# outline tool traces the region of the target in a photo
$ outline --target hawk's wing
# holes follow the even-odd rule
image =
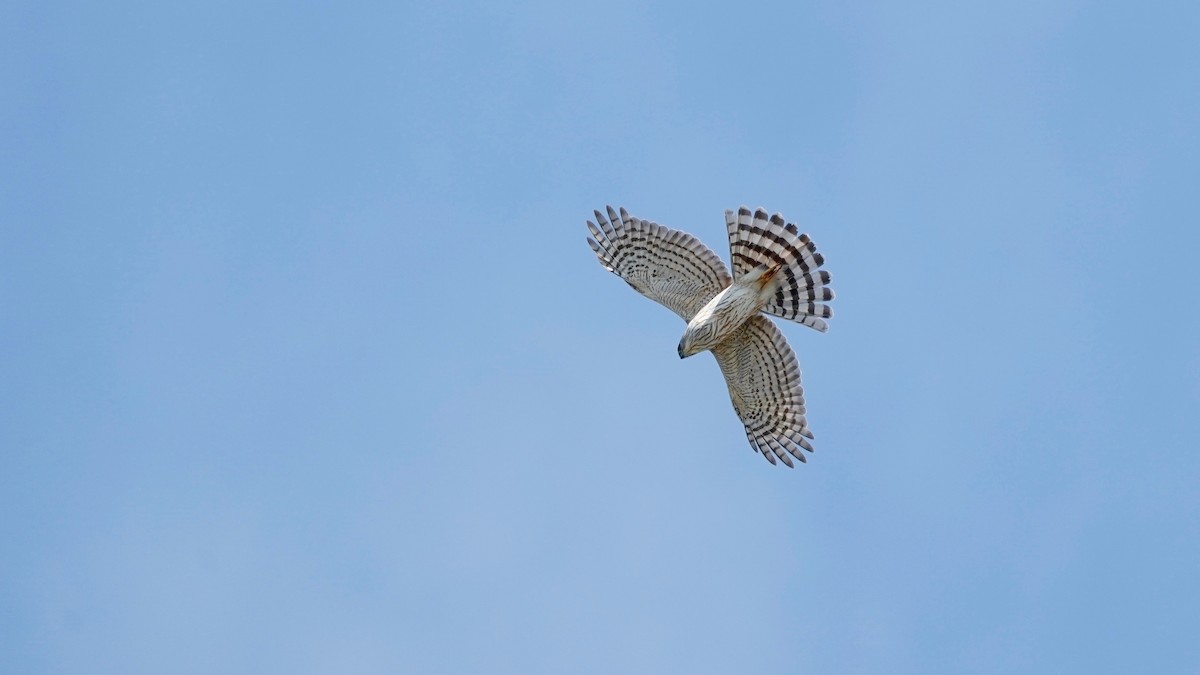
[[[664,305],[688,322],[712,298],[731,283],[732,279],[723,261],[710,249],[690,234],[632,217],[622,208],[618,216],[612,207],[607,207],[608,220],[599,211],[595,211],[597,223],[587,222],[591,235],[587,241],[605,268],[619,276],[640,293]]]
[[[813,451],[807,439],[814,437],[807,426],[800,370],[795,355],[775,323],[761,314],[755,314],[738,330],[712,350],[725,377],[734,408],[744,425],[750,444],[773,464],[780,458],[788,467],[794,466],[788,454],[802,462],[807,461],[801,449]]]

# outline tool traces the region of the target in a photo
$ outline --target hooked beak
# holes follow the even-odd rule
[[[685,351],[685,343],[682,339],[678,346],[677,351],[680,358],[683,359],[690,355]]]

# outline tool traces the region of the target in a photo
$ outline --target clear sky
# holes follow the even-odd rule
[[[1200,244],[1200,4],[1041,1],[981,3],[510,3],[6,2],[0,10],[0,640],[1,673],[1200,673],[1200,324],[1196,257]],[[602,269],[585,243],[584,219],[605,203],[692,233],[727,257],[722,211],[743,204],[784,212],[821,246],[838,295],[829,334],[783,325],[802,365],[817,453],[796,471],[770,466],[748,446],[712,357],[676,358],[683,323]]]

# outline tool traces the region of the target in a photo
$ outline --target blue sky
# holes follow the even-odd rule
[[[1200,11],[1194,3],[991,2],[987,3],[383,3],[7,3],[0,13],[0,505],[0,671],[30,673],[665,673],[1194,673],[1200,671],[1200,443],[1200,322],[1196,310],[1200,167]],[[784,212],[822,247],[838,296],[829,334],[784,325],[804,372],[817,453],[796,471],[771,467],[748,447],[712,357],[676,358],[683,323],[600,268],[584,241],[584,220],[605,203],[695,234],[726,257],[722,211],[743,203]]]

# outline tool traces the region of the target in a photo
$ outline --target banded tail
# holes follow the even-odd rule
[[[728,209],[725,214],[730,244],[731,260],[735,280],[760,268],[779,268],[770,283],[774,284],[774,298],[761,308],[762,312],[803,324],[821,332],[827,331],[828,325],[825,320],[832,317],[832,309],[824,303],[835,298],[832,289],[828,287],[830,276],[828,272],[819,269],[825,261],[807,234],[800,233],[794,224],[785,222],[779,213],[769,216],[761,207],[753,212],[743,205],[735,212]]]

